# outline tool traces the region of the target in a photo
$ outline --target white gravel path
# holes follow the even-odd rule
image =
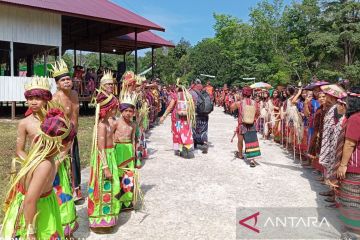
[[[262,158],[256,168],[250,168],[248,164],[242,160],[234,159],[233,152],[236,148],[236,143],[230,143],[236,123],[235,119],[223,113],[218,107],[210,116],[209,131],[209,139],[211,146],[209,153],[205,155],[198,151],[195,159],[187,160],[174,156],[172,149],[172,140],[170,130],[170,119],[168,118],[164,125],[158,126],[151,131],[148,144],[151,155],[141,170],[141,181],[142,189],[145,194],[145,209],[138,212],[122,213],[118,229],[113,234],[99,235],[89,232],[88,225],[86,203],[78,207],[80,228],[75,235],[76,237],[92,239],[119,239],[123,240],[146,239],[236,239],[236,207],[311,207],[324,206],[325,204],[317,193],[326,190],[324,186],[314,180],[315,176],[311,172],[311,170],[300,167],[298,162],[293,160],[292,156],[275,143],[267,141],[261,141]],[[83,180],[88,179],[89,169],[84,169],[83,174]]]

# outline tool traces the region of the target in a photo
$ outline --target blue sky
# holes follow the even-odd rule
[[[214,36],[213,25],[214,25],[213,12],[228,14],[235,16],[245,21],[249,20],[250,7],[255,7],[260,0],[182,0],[178,1],[174,0],[111,0],[114,2],[125,8],[142,16],[158,24],[166,29],[165,33],[158,32],[159,35],[176,43],[183,37],[194,45],[203,38]],[[290,0],[284,0],[284,4],[292,2]]]

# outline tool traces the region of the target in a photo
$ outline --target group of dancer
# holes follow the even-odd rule
[[[73,89],[73,85],[67,66],[63,60],[59,60],[52,67],[51,72],[57,86],[57,91],[53,96],[50,90],[50,83],[48,78],[34,76],[31,81],[25,85],[25,95],[29,108],[24,119],[19,122],[16,151],[17,158],[12,162],[10,186],[7,192],[4,208],[5,214],[0,234],[0,238],[23,239],[54,239],[71,238],[78,227],[77,216],[75,205],[84,203],[80,187],[81,182],[79,153],[77,139],[79,108],[78,94]],[[142,165],[142,160],[148,156],[145,135],[151,124],[154,125],[161,110],[161,102],[159,89],[157,83],[148,83],[144,77],[137,76],[132,72],[125,72],[122,81],[122,89],[118,98],[114,94],[115,81],[111,72],[106,72],[101,79],[100,86],[97,90],[92,102],[96,108],[90,163],[90,177],[86,180],[88,184],[88,192],[87,205],[90,229],[95,232],[104,233],[110,232],[116,226],[119,215],[122,211],[132,210],[142,206],[142,196],[138,180],[138,170]]]
[[[225,112],[231,113],[242,119],[241,110],[233,113],[236,108],[241,109],[245,104],[237,104],[250,96],[256,109],[247,112],[250,116],[255,111],[255,119],[251,131],[260,133],[264,139],[275,141],[294,154],[294,158],[298,158],[304,167],[314,169],[314,173],[320,176],[317,180],[329,187],[329,191],[320,192],[319,195],[326,196],[325,201],[330,203],[327,207],[336,208],[340,210],[342,220],[348,231],[343,235],[351,240],[355,236],[360,237],[359,223],[360,205],[360,86],[349,87],[348,83],[343,81],[336,84],[331,84],[326,81],[317,80],[302,88],[301,84],[296,88],[292,86],[271,90],[243,88],[242,90],[230,90],[226,87],[217,90],[215,96],[216,104],[224,107]],[[246,131],[244,135],[238,134],[239,142],[237,156],[242,158],[242,144]],[[240,123],[240,129],[245,129]],[[235,131],[239,133],[239,128]]]

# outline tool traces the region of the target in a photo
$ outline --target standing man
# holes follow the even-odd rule
[[[213,101],[211,98],[211,96],[202,85],[200,79],[196,79],[195,84],[191,87],[190,92],[193,97],[194,103],[196,107],[196,125],[193,129],[194,147],[196,148],[197,145],[203,145],[204,147],[202,152],[205,154],[208,152],[208,128],[209,114],[213,109]]]
[[[63,105],[65,114],[75,126],[76,132],[78,131],[79,102],[78,95],[76,91],[72,90],[73,84],[72,80],[69,73],[68,68],[65,62],[61,59],[55,63],[52,67],[53,76],[56,82],[57,86],[57,91],[52,98]],[[74,202],[77,202],[83,199],[81,192],[80,186],[81,182],[81,176],[80,159],[78,143],[77,137],[75,137],[72,146],[70,153],[71,155],[71,171],[72,185],[75,196]]]
[[[261,155],[259,144],[257,137],[257,133],[255,123],[256,116],[259,114],[259,110],[256,106],[255,101],[250,98],[252,95],[253,90],[249,87],[244,87],[242,91],[243,99],[239,101],[232,104],[231,109],[233,112],[237,109],[239,113],[238,118],[238,126],[236,131],[238,138],[238,151],[236,154],[236,158],[244,158],[243,149],[243,140],[245,143],[245,148],[246,158],[250,160],[250,167],[255,167],[256,166],[254,158]]]

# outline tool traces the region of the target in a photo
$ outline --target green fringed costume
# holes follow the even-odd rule
[[[76,211],[75,205],[72,193],[72,190],[69,177],[69,171],[71,163],[69,158],[66,158],[59,166],[58,171],[55,177],[53,184],[53,188],[55,192],[60,209],[61,221],[63,228],[65,236],[70,236],[76,231],[78,227]]]
[[[35,226],[37,230],[36,233],[36,239],[63,239],[64,237],[63,229],[61,225],[60,212],[55,193],[52,191],[42,195],[37,202],[37,213],[36,222]],[[16,190],[16,194],[7,211],[4,219],[2,228],[0,238],[10,239],[14,239],[16,237],[22,239],[27,239],[27,230],[23,210],[23,202],[25,197],[24,193],[26,193],[22,187],[18,187]]]
[[[112,180],[106,180],[104,176],[103,169],[103,165],[100,157],[97,152],[93,154],[91,161],[91,165],[89,186],[88,191],[89,195],[88,200],[88,208],[89,224],[91,228],[107,228],[115,226],[117,223],[118,215],[120,212],[120,204],[119,200],[120,194],[120,185],[117,164],[115,157],[114,148],[110,146],[110,148],[105,149],[105,151],[108,167],[112,175]]]
[[[134,196],[135,179],[134,172],[134,165],[135,155],[133,145],[130,140],[129,141],[120,143],[116,143],[115,148],[115,152],[117,164],[119,172],[120,180],[121,191],[121,195],[120,199],[121,209],[134,209],[132,204]]]

